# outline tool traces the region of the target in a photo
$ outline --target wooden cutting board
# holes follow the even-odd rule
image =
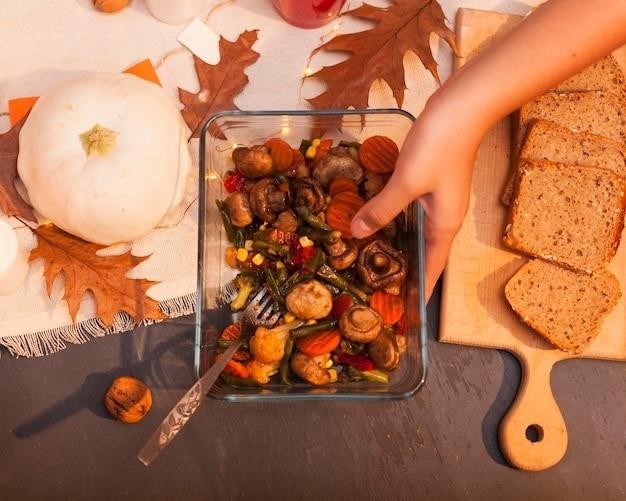
[[[504,285],[528,259],[505,248],[501,244],[507,211],[500,201],[509,166],[511,122],[507,119],[498,124],[488,135],[481,146],[475,167],[469,209],[462,228],[453,245],[444,277],[439,338],[444,342],[508,350],[519,359],[522,369],[522,381],[515,401],[500,424],[499,435],[500,446],[507,460],[517,468],[534,471],[546,469],[558,462],[565,454],[568,441],[566,425],[550,387],[550,373],[555,363],[574,357],[553,347],[519,320],[504,298]],[[475,53],[505,33],[520,21],[521,17],[498,13],[459,8],[456,20],[457,43],[459,52],[455,67],[460,66]],[[623,296],[603,325],[601,333],[581,357],[614,360],[626,360],[625,306],[626,286],[626,237],[610,265],[610,269],[620,280]],[[614,54],[626,71],[626,46]]]

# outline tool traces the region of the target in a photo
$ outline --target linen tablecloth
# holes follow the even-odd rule
[[[147,58],[151,60],[164,87],[177,100],[177,87],[197,93],[198,87],[191,54],[175,39],[184,27],[164,24],[151,16],[142,0],[132,0],[130,6],[115,14],[98,13],[90,0],[57,0],[50,2],[35,0],[0,0],[0,133],[8,130],[7,100],[17,97],[40,95],[56,84],[84,72],[117,72]],[[260,53],[260,59],[246,70],[250,81],[242,93],[235,98],[235,105],[244,110],[310,108],[305,99],[323,92],[323,84],[314,80],[303,81],[304,73],[338,61],[338,56],[321,53],[310,59],[311,52],[334,34],[362,30],[366,24],[343,17],[319,29],[305,30],[289,26],[273,9],[270,0],[210,0],[199,16],[215,32],[233,42],[244,30],[258,29],[258,39],[253,48]],[[51,297],[46,295],[43,277],[43,262],[34,262],[25,283],[13,294],[0,297],[0,344],[18,356],[40,356],[63,349],[67,343],[80,343],[105,334],[130,330],[135,326],[127,315],[118,314],[112,328],[107,328],[96,318],[93,300],[88,294],[83,298],[76,325],[72,324],[63,296],[63,282],[57,278]],[[189,180],[185,202],[177,212],[150,234],[132,244],[132,254],[151,256],[128,274],[135,278],[145,278],[159,282],[149,290],[149,295],[160,301],[163,309],[173,317],[193,312],[195,305],[197,217],[197,170],[198,140],[189,143],[197,165]],[[417,116],[437,84],[416,57],[410,53],[404,59],[407,88],[403,108]],[[440,0],[451,27],[458,6],[491,9],[523,14],[540,1]],[[388,85],[380,81],[371,86],[369,107],[397,107]],[[431,41],[443,81],[450,74],[452,58],[448,47],[434,36]],[[27,227],[17,230],[23,248],[31,249],[36,242]],[[361,1],[348,1],[345,10],[357,7]],[[378,6],[389,5],[379,0],[368,2]],[[12,219],[15,228],[22,224]]]

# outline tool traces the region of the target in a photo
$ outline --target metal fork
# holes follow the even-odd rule
[[[186,393],[168,414],[146,443],[139,453],[138,458],[145,466],[149,465],[158,455],[174,438],[197,409],[202,401],[234,354],[253,333],[257,326],[270,326],[276,323],[280,315],[280,311],[275,311],[273,305],[273,299],[267,288],[263,287],[252,299],[240,315],[241,334],[215,362],[211,367]]]

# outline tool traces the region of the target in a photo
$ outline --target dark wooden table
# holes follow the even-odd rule
[[[148,469],[138,462],[136,454],[163,417],[192,382],[193,318],[189,318],[95,340],[48,357],[36,359],[14,359],[4,353],[0,362],[0,500],[59,499],[378,499],[562,499],[624,499],[626,495],[626,364],[590,360],[568,361],[555,367],[551,382],[568,426],[570,441],[566,457],[552,469],[538,473],[523,473],[507,466],[497,444],[497,425],[515,397],[521,372],[514,358],[502,352],[447,345],[430,340],[431,363],[426,386],[407,401],[372,403],[345,402],[229,403],[208,399],[168,449]],[[155,404],[148,416],[137,425],[125,425],[108,418],[101,399],[115,375],[130,373],[142,379],[153,389]],[[437,333],[437,296],[430,304],[431,333]]]

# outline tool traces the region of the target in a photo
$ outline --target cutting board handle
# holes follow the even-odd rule
[[[522,368],[522,378],[519,390],[515,401],[501,422],[499,430],[499,444],[506,458],[514,467],[528,471],[539,471],[544,470],[558,463],[565,454],[568,442],[567,429],[562,415],[551,389],[550,380],[550,373],[555,360],[551,357],[534,355],[530,365],[525,357],[520,357]]]

